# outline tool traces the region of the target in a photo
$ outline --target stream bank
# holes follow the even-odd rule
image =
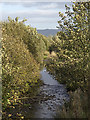
[[[69,96],[65,87],[65,85],[57,83],[59,82],[55,80],[53,76],[49,74],[49,72],[45,69],[47,68],[43,68],[43,70],[39,73],[41,74],[41,78],[40,78],[43,82],[44,83],[40,88],[39,87],[37,92],[38,94],[33,98],[28,98],[22,99],[23,104],[19,106],[16,106],[14,109],[12,108],[7,111],[11,114],[13,115],[9,118],[15,118],[15,117],[18,112],[18,115],[22,115],[23,117],[24,118],[30,120],[32,118],[53,118],[53,120],[55,115],[56,115],[58,107],[59,109],[61,105],[62,106],[65,102],[69,100]]]

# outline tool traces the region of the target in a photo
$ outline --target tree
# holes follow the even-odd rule
[[[17,100],[18,102],[18,97],[24,96],[28,96],[28,92],[32,94],[32,87],[36,86],[35,85],[36,83],[37,85],[40,77],[39,72],[39,63],[38,65],[32,54],[27,48],[27,46],[23,41],[23,34],[27,35],[24,31],[28,28],[20,22],[21,23],[17,23],[17,22],[10,19],[9,22],[2,22],[2,83],[3,87],[2,92],[3,99],[2,100],[3,110],[9,106],[16,104]],[[23,28],[25,29],[20,29]]]
[[[47,68],[51,69],[50,68],[54,70],[54,74],[55,74],[57,79],[62,83],[66,84],[67,88],[70,89],[74,90],[79,87],[82,89],[87,89],[88,82],[89,76],[89,66],[88,68],[89,62],[89,25],[89,18],[90,20],[89,13],[89,2],[74,2],[72,6],[72,10],[66,5],[65,4],[66,10],[66,16],[60,12],[59,11],[60,20],[58,21],[59,25],[58,29],[59,28],[62,28],[62,31],[58,32],[57,35],[59,39],[54,42],[54,46],[56,46],[57,50],[57,56],[59,57],[52,60],[51,61],[52,64]]]
[[[17,23],[19,19],[19,17],[16,17],[15,20]]]

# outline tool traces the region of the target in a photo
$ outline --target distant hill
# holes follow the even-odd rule
[[[45,30],[41,29],[43,30],[40,29],[38,30],[37,31],[37,32],[42,34],[43,35],[47,36],[52,35],[56,35],[57,33],[58,31],[59,33],[60,29],[43,29]]]

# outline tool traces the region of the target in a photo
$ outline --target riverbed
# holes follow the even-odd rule
[[[43,97],[48,99],[44,99],[40,101],[36,106],[35,104],[35,109],[34,118],[54,118],[55,114],[56,116],[57,111],[60,107],[61,106],[66,102],[64,101],[68,101],[69,100],[69,96],[65,87],[65,85],[59,84],[59,82],[51,75],[49,73],[46,69],[45,67],[40,73],[41,75],[41,79],[44,83],[44,85],[40,87],[40,96],[44,96]]]
[[[12,120],[16,115],[16,119],[18,115],[20,115],[24,116],[25,119],[30,120],[33,118],[52,118],[54,120],[55,117],[57,113],[57,110],[61,110],[60,109],[64,103],[68,101],[69,100],[69,96],[65,87],[65,85],[61,84],[51,75],[50,74],[46,69],[47,68],[43,68],[43,70],[39,73],[41,74],[41,78],[40,78],[43,82],[44,84],[39,87],[37,91],[38,94],[33,98],[27,98],[23,100],[23,104],[20,106],[16,106],[13,110],[12,108],[7,110],[9,113],[10,114],[12,114]]]

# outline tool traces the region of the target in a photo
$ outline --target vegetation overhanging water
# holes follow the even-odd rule
[[[7,118],[12,118],[14,114],[11,114],[12,110],[16,111],[16,117],[20,117],[20,119],[25,119],[20,112],[19,114],[16,109],[17,104],[22,105],[18,108],[21,112],[21,106],[27,106],[29,101],[29,106],[24,109],[25,114],[25,109],[29,110],[33,101],[36,105],[39,101],[42,108],[44,101],[48,101],[48,95],[54,101],[56,105],[54,97],[57,98],[61,89],[61,92],[63,92],[62,87],[50,77],[45,69],[41,72],[43,80],[45,80],[45,83],[41,88],[40,86],[42,83],[40,79],[40,66],[43,65],[43,60],[48,59],[45,63],[47,69],[55,78],[60,84],[65,84],[67,88],[70,92],[71,99],[70,100],[71,103],[65,106],[62,110],[62,114],[58,114],[59,117],[70,118],[87,118],[88,109],[87,100],[87,96],[89,76],[89,50],[90,52],[89,45],[90,44],[89,37],[89,26],[88,26],[90,18],[89,13],[88,15],[89,9],[89,2],[75,2],[72,6],[72,10],[65,4],[66,10],[65,15],[60,12],[59,13],[60,20],[58,21],[59,27],[63,29],[55,35],[57,36],[45,37],[44,35],[37,33],[36,28],[33,28],[24,24],[25,20],[19,21],[17,16],[15,20],[8,17],[8,21],[0,22],[0,27],[2,30],[0,29],[0,33],[2,31],[2,86],[3,84],[2,95],[3,117],[7,114]],[[49,80],[52,80],[52,83],[57,84],[58,86],[52,85],[48,85]],[[41,93],[37,95],[37,87],[40,87]],[[49,99],[50,106],[49,111],[52,109],[54,110],[51,103]],[[43,95],[41,102],[40,99],[40,94]],[[22,98],[27,99],[26,101],[23,101]],[[56,94],[50,95],[55,92]],[[43,99],[45,94],[45,100]],[[39,99],[35,99],[36,96]],[[45,104],[47,107],[47,102]],[[48,78],[44,77],[48,76]],[[49,94],[46,92],[50,92]],[[45,115],[45,110],[44,113]]]

